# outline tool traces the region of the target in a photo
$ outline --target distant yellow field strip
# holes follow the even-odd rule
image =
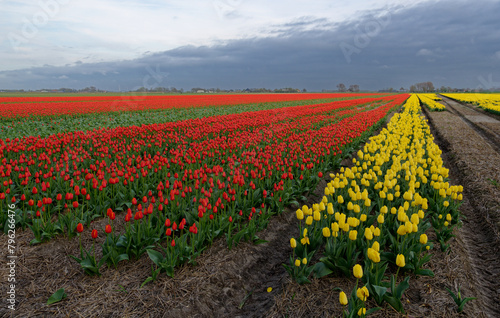
[[[459,94],[443,94],[443,95],[459,101],[476,105],[484,109],[494,113],[500,114],[500,94],[495,94],[473,93],[461,93]]]

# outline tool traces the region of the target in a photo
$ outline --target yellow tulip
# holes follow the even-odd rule
[[[361,214],[360,219],[358,219],[362,222],[365,222],[367,218],[367,215],[365,214]]]
[[[413,230],[413,224],[411,222],[407,221],[406,223],[405,221],[405,228],[407,233],[411,233]]]
[[[356,264],[353,268],[353,275],[357,278],[359,279],[363,277],[363,270],[361,266],[362,265]]]
[[[339,195],[337,199],[337,201],[339,204],[343,204],[344,202],[343,196],[341,195]]]
[[[423,210],[419,210],[418,213],[419,218],[422,219],[424,218],[425,214]]]
[[[365,228],[365,230],[364,235],[367,240],[372,240],[373,238],[373,233],[370,228]]]
[[[327,212],[329,215],[333,215],[334,213],[333,205],[332,203],[328,203],[327,208]]]
[[[359,213],[361,210],[359,205],[358,204],[354,204],[356,205],[353,205],[353,210],[355,213]]]
[[[292,248],[296,248],[297,244],[295,239],[293,238],[290,239],[290,244]]]
[[[313,222],[313,218],[312,216],[308,216],[306,219],[306,225],[311,225]]]
[[[373,249],[378,252],[380,251],[380,246],[379,242],[375,241],[372,246],[372,250]]]
[[[364,202],[364,204],[366,207],[370,207],[371,205],[371,201],[368,197]]]
[[[339,231],[340,230],[339,228],[339,224],[336,222],[332,223],[331,226],[332,232],[336,232],[335,233]]]
[[[380,262],[380,256],[379,252],[372,248],[368,248],[367,253],[368,257],[372,262],[376,263]]]
[[[321,213],[318,211],[314,211],[314,220],[316,221],[320,221],[321,219]],[[306,222],[307,224],[307,221]]]
[[[307,263],[307,258],[303,258],[302,260],[302,264],[306,265]]]
[[[413,224],[417,224],[418,226],[419,222],[420,218],[419,218],[418,214],[414,213],[415,214],[412,214],[410,219]]]
[[[296,267],[300,267],[301,265],[301,261],[298,259],[296,259],[294,264],[295,264]]]
[[[421,234],[420,237],[420,243],[424,245],[427,244],[428,240],[428,238],[426,234]]]
[[[339,301],[341,305],[346,306],[348,303],[348,299],[346,294],[344,293],[346,292],[341,291],[339,295]]]
[[[366,286],[361,287],[363,288],[358,288],[357,291],[357,296],[360,300],[365,301],[369,296],[369,292]]]
[[[322,230],[323,236],[327,238],[331,236],[331,233],[329,228],[328,227],[324,227]]]
[[[403,236],[407,233],[406,230],[406,229],[405,225],[400,225],[398,228],[397,233],[398,235]]]
[[[365,315],[366,313],[366,308],[363,307],[359,309],[357,313],[359,317],[360,316]]]
[[[349,239],[353,241],[355,241],[357,238],[357,232],[356,230],[353,230],[349,231]]]
[[[300,209],[299,208],[296,212],[297,219],[299,220],[303,220],[304,216],[304,214],[302,210]]]
[[[396,265],[400,267],[404,267],[406,265],[405,262],[405,258],[403,254],[398,254],[396,260]]]
[[[383,224],[384,222],[384,216],[385,215],[381,214],[377,217],[377,221],[379,224]]]

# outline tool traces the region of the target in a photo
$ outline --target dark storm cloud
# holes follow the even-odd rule
[[[193,87],[219,88],[296,87],[311,90],[334,89],[338,83],[357,84],[363,89],[375,90],[390,87],[398,89],[422,81],[431,81],[437,86],[468,87],[473,88],[486,85],[499,86],[500,76],[500,21],[496,15],[500,10],[500,3],[496,1],[462,2],[445,1],[437,3],[428,3],[408,8],[394,8],[361,14],[358,19],[340,23],[312,17],[304,17],[285,24],[272,26],[261,32],[266,37],[232,40],[212,46],[186,46],[163,52],[148,54],[134,60],[95,63],[91,64],[78,62],[71,66],[58,67],[50,66],[13,71],[0,72],[0,88],[57,88],[62,87],[81,88],[92,85],[102,89],[112,90],[159,86],[189,89]]]

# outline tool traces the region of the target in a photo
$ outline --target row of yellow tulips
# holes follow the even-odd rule
[[[448,169],[444,168],[439,147],[435,144],[428,125],[422,116],[418,96],[412,95],[406,102],[402,113],[396,113],[386,128],[368,142],[353,160],[353,168],[341,168],[340,173],[330,174],[331,180],[326,186],[322,200],[310,207],[304,206],[296,211],[299,227],[300,238],[291,238],[290,243],[293,250],[287,270],[298,283],[307,283],[311,274],[317,277],[335,274],[353,275],[365,285],[359,289],[357,283],[349,300],[341,294],[340,301],[346,307],[344,313],[350,316],[359,313],[363,317],[377,308],[366,311],[365,303],[367,296],[372,296],[379,305],[386,302],[399,311],[404,312],[401,298],[404,291],[409,285],[409,275],[398,282],[397,276],[400,271],[417,275],[435,275],[424,266],[430,259],[429,249],[434,248],[427,236],[428,231],[434,231],[442,250],[446,250],[454,227],[461,224],[458,208],[462,197],[462,186],[450,186],[448,179]],[[322,255],[317,263],[311,264],[314,254],[320,251]],[[387,276],[396,271],[396,275]]]

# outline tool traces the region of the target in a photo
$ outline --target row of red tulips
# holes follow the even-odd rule
[[[378,94],[343,94],[303,93],[301,94],[245,94],[223,95],[180,95],[158,96],[96,96],[64,97],[0,97],[0,117],[19,117],[57,115],[61,114],[70,115],[77,114],[122,111],[142,111],[146,110],[210,106],[219,105],[233,105],[272,102],[334,98],[373,96]]]

